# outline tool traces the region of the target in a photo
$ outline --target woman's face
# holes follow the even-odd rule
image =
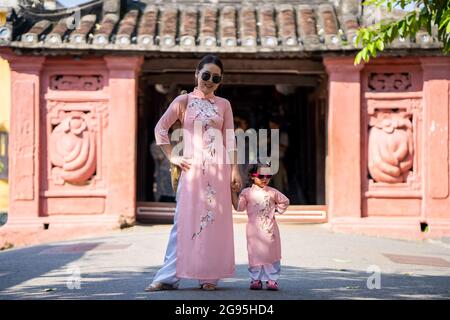
[[[195,78],[196,76],[197,85],[198,89],[206,95],[213,93],[219,87],[220,83],[214,83],[212,78],[222,77],[222,75],[220,67],[212,63],[208,63],[210,64],[205,64],[201,70],[196,71]],[[202,80],[207,77],[208,72],[209,74],[209,80]]]

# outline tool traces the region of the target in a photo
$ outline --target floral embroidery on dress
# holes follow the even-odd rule
[[[215,121],[212,118],[219,115],[218,107],[213,103],[207,100],[201,99],[193,99],[189,106],[193,110],[194,116],[193,121],[201,121],[202,125],[202,131],[208,133],[203,137],[202,168],[202,172],[205,176],[207,165],[213,162],[216,152],[214,145],[216,136],[207,130],[211,128],[211,123]],[[193,232],[192,239],[200,235],[202,231],[206,228],[207,224],[214,222],[214,214],[212,210],[212,205],[216,195],[216,192],[208,181],[205,192],[206,199],[207,201],[205,207],[206,214],[200,217],[200,228],[198,232]]]
[[[270,214],[272,208],[270,200],[270,194],[263,190],[258,190],[258,193],[256,195],[256,201],[255,206],[257,210],[257,216],[260,221],[260,228],[267,233],[271,240],[275,238],[274,234],[273,225],[272,221],[273,219]]]
[[[210,204],[212,203],[212,202],[215,198],[216,192],[212,187],[208,181],[208,184],[206,194],[207,199]]]
[[[194,122],[195,120],[199,121],[203,121],[202,122],[204,126],[208,126],[210,124],[211,118],[212,118],[219,115],[219,111],[217,106],[215,103],[211,103],[210,101],[202,99],[194,98],[190,104],[189,103],[189,108],[193,108],[194,110]]]
[[[202,165],[203,170],[203,174],[205,174],[206,165],[213,162],[216,154],[216,150],[214,145],[215,143],[215,136],[210,134],[207,134],[205,138],[203,152],[203,157],[202,161],[203,167]]]
[[[207,189],[206,187],[206,193],[207,205],[205,209],[206,210],[206,214],[205,215],[200,217],[200,230],[197,232],[193,233],[192,239],[193,239],[197,236],[204,230],[207,225],[207,223],[213,223],[215,219],[214,218],[214,214],[210,206],[215,198],[216,192],[212,187],[208,181]]]
[[[202,172],[204,176],[206,173],[206,165],[214,160],[216,153],[214,146],[216,136],[207,130],[211,128],[211,124],[215,121],[212,118],[220,115],[218,108],[216,104],[209,101],[209,100],[194,98],[189,105],[189,108],[193,109],[194,117],[193,121],[200,121],[202,125],[203,132],[208,133],[204,135],[203,139]]]
[[[213,213],[209,208],[206,212],[206,214],[200,218],[200,230],[197,232],[193,234],[192,239],[193,239],[201,233],[205,228],[208,222],[209,223],[213,223],[214,221],[214,217]]]

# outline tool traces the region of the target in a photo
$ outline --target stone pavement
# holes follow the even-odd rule
[[[236,275],[220,282],[220,290],[209,292],[199,290],[195,280],[182,280],[180,290],[150,293],[143,292],[163,260],[171,225],[154,225],[138,226],[109,234],[102,237],[88,238],[8,250],[0,252],[0,299],[201,299],[222,300],[233,299],[243,300],[255,299],[450,299],[450,239],[430,240],[423,242],[395,240],[357,235],[339,234],[329,231],[326,225],[280,224],[282,243],[282,274],[279,281],[281,290],[277,292],[264,291],[250,291],[248,287],[245,224],[237,222],[235,229]],[[367,284],[377,286],[379,280],[379,288],[369,289]]]

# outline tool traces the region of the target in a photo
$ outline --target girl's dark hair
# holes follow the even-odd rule
[[[270,167],[270,163],[263,163],[258,161],[258,163],[257,164],[253,164],[249,165],[248,170],[249,184],[253,184],[252,175],[253,174],[257,173],[260,168],[269,167]]]
[[[197,71],[199,71],[203,68],[205,64],[207,64],[211,63],[217,65],[221,70],[222,75],[224,72],[223,65],[219,57],[215,56],[217,55],[208,54],[202,58],[197,67]]]

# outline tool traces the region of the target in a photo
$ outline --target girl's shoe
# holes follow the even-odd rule
[[[270,280],[266,282],[266,286],[267,290],[277,291],[278,289],[278,285],[276,281]]]
[[[250,289],[253,290],[261,290],[262,288],[262,281],[260,280],[252,280],[250,285]]]

